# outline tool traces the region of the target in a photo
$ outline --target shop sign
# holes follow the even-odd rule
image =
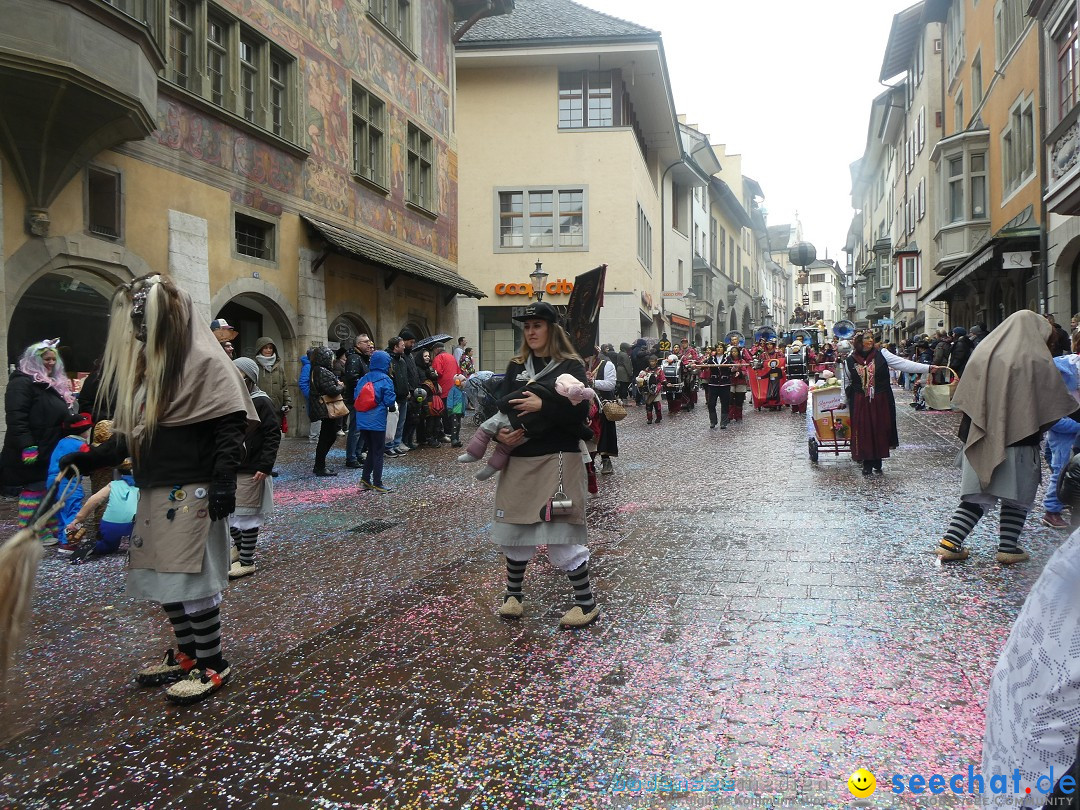
[[[494,291],[497,296],[518,295],[531,297],[535,294],[531,283],[500,283],[495,285]],[[572,292],[574,284],[566,279],[557,279],[546,284],[544,292],[548,295],[567,295]]]

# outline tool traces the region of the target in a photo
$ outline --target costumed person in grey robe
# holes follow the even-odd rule
[[[237,470],[242,460],[244,435],[249,422],[257,422],[256,411],[236,369],[202,318],[197,316],[190,296],[162,275],[153,274],[119,287],[113,298],[99,394],[114,413],[114,437],[88,451],[61,458],[61,468],[71,464],[84,473],[133,458],[133,476],[140,493],[129,551],[127,594],[160,603],[176,637],[176,648],[167,651],[160,662],[140,670],[135,680],[145,687],[173,682],[166,696],[177,704],[192,704],[219,690],[231,677],[234,669],[222,655],[219,607],[230,567],[227,517],[235,508]]]
[[[960,501],[935,552],[943,562],[965,560],[971,552],[962,545],[986,510],[1000,501],[1000,524],[996,561],[1005,564],[1021,562],[1030,557],[1017,543],[1025,520],[1034,502],[1041,477],[1040,448],[1043,432],[1064,416],[1080,417],[1075,399],[1069,393],[1046,345],[1053,333],[1049,323],[1033,311],[1022,310],[1011,315],[974,349],[953,397],[953,406],[963,414],[958,436],[965,443],[960,458],[961,474]]]

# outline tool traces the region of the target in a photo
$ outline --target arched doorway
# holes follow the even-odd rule
[[[341,314],[331,322],[328,328],[328,345],[335,349],[341,346],[349,348],[355,345],[356,338],[362,334],[366,334],[376,340],[373,331],[362,317],[351,312]]]
[[[293,344],[295,337],[293,326],[275,302],[256,293],[244,293],[230,299],[215,313],[214,318],[223,318],[240,333],[233,341],[236,356],[254,357],[256,343],[261,336],[272,339],[279,354],[285,358],[290,358],[296,352]]]
[[[431,333],[424,324],[422,325],[414,320],[410,320],[404,325],[403,329],[407,329],[414,335],[417,340],[430,336]]]
[[[109,305],[115,284],[91,273],[73,268],[68,268],[57,272],[48,272],[34,281],[16,303],[8,328],[7,348],[9,363],[15,364],[27,346],[45,339],[60,338],[60,352],[67,372],[74,378],[92,371],[95,361],[103,353],[108,329]]]

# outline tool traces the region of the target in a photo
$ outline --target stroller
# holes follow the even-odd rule
[[[501,385],[504,375],[494,373],[490,371],[480,371],[472,376],[462,385],[468,402],[475,406],[475,424],[478,426],[494,415],[497,410],[497,400],[496,393]]]

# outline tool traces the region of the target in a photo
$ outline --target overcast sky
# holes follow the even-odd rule
[[[885,89],[877,82],[893,15],[911,4],[908,0],[749,0],[576,0],[585,6],[661,31],[677,110],[718,143],[726,143],[729,152],[743,154],[743,171],[762,185],[770,225],[793,221],[797,210],[806,238],[817,247],[819,257],[842,259],[842,249],[851,217],[849,164],[863,155],[871,100]]]

